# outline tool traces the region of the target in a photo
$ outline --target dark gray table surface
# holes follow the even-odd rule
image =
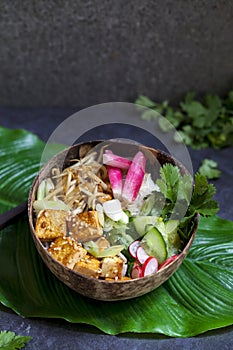
[[[93,349],[97,350],[116,349],[126,349],[165,350],[182,349],[187,350],[191,349],[208,350],[218,348],[225,350],[233,348],[233,326],[210,331],[196,337],[184,338],[170,338],[162,335],[152,334],[135,334],[131,333],[114,336],[107,335],[95,328],[87,325],[78,324],[74,324],[58,319],[23,318],[4,306],[0,305],[0,330],[7,330],[15,332],[22,335],[29,335],[33,338],[24,349],[75,349]],[[79,109],[72,108],[20,108],[0,107],[0,125],[10,128],[23,128],[33,132],[46,141],[52,132],[62,121],[73,113]],[[221,150],[206,149],[198,151],[190,150],[194,170],[197,170],[203,158],[210,158],[217,161],[222,172],[222,175],[220,179],[213,181],[217,189],[216,196],[220,206],[219,216],[232,220],[233,216],[232,195],[233,164],[232,159],[232,148],[226,148]],[[142,143],[152,146],[154,146],[154,140],[140,131],[124,127],[119,131],[115,128],[111,137],[124,137],[133,138]],[[105,139],[109,138],[109,132],[108,127],[95,129],[84,135],[83,139]]]

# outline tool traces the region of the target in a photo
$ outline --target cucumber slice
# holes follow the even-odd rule
[[[167,253],[166,244],[161,234],[157,229],[158,228],[152,227],[154,228],[150,228],[141,241],[141,246],[143,247],[147,254],[156,258],[158,258],[157,259],[160,265],[167,257]]]
[[[154,226],[157,221],[157,217],[153,216],[137,216],[139,217],[135,217],[133,220],[134,225],[137,232],[140,237],[144,236],[145,232],[146,234],[147,229],[146,229],[148,225],[152,225]]]

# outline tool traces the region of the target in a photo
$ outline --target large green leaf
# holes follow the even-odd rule
[[[153,292],[136,299],[118,302],[101,302],[88,299],[77,294],[56,279],[45,266],[37,253],[32,240],[27,222],[27,217],[22,217],[17,223],[1,231],[0,236],[0,301],[21,315],[28,317],[50,317],[63,318],[71,322],[86,323],[97,327],[108,334],[115,334],[125,332],[155,332],[178,337],[185,337],[195,335],[213,329],[233,324],[232,302],[233,290],[233,222],[221,219],[217,216],[209,219],[201,218],[199,229],[189,255],[178,271],[162,286]],[[0,129],[0,195],[1,211],[6,210],[26,199],[31,182],[37,171],[41,153],[43,149],[43,143],[33,135],[25,131],[13,131],[5,129]]]

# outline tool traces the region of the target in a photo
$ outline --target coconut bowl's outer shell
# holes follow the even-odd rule
[[[55,276],[73,290],[87,297],[99,300],[110,301],[124,300],[134,298],[145,294],[155,289],[165,282],[179,267],[185,258],[194,239],[198,224],[198,216],[196,216],[192,234],[188,242],[176,260],[154,274],[141,278],[123,281],[109,281],[101,280],[83,275],[68,268],[60,263],[49,254],[35,233],[34,224],[35,220],[33,210],[33,203],[35,199],[38,186],[42,179],[50,176],[51,169],[57,165],[59,161],[64,159],[64,153],[67,160],[62,167],[66,167],[70,159],[76,159],[83,153],[95,146],[102,141],[94,141],[78,144],[73,146],[53,157],[41,170],[34,181],[29,194],[28,205],[28,211],[30,228],[35,245],[40,255],[47,266]],[[182,173],[188,173],[184,166],[165,152],[146,147],[146,149],[151,151],[161,164],[168,163],[176,164],[180,169]]]

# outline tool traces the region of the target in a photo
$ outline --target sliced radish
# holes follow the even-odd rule
[[[154,257],[149,257],[144,263],[142,267],[142,277],[152,274],[157,272],[158,268],[158,260]]]
[[[178,254],[174,254],[176,255],[173,255],[167,259],[161,264],[159,266],[158,270],[159,270],[166,266],[170,264],[177,259],[179,255]]]
[[[131,278],[134,279],[142,277],[142,270],[141,266],[137,263],[135,262],[132,269],[131,274]]]
[[[117,199],[121,197],[122,189],[122,173],[121,169],[115,167],[109,166],[107,166],[108,173],[109,179],[111,186],[114,198],[118,198]]]
[[[138,248],[140,244],[140,242],[141,241],[137,240],[135,241],[130,244],[128,249],[130,254],[134,259],[135,257],[136,259],[137,255],[136,253]]]
[[[149,256],[141,246],[139,246],[136,252],[136,257],[140,264],[144,264],[144,263],[149,257]]]
[[[103,162],[106,166],[107,165],[121,169],[123,169],[125,170],[129,168],[132,162],[128,159],[114,154],[112,151],[108,150],[107,149],[103,155]]]
[[[134,201],[135,200],[137,196],[144,178],[145,172],[146,159],[144,155],[140,150],[136,155],[135,155],[127,173],[122,193],[122,197],[125,201],[130,202]]]

